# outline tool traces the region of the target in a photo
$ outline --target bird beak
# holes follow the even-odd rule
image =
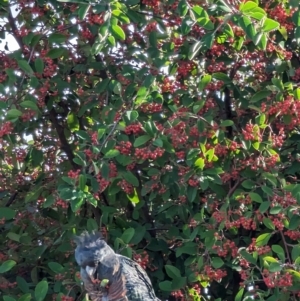
[[[96,268],[90,267],[91,266],[86,266],[86,267],[85,269],[90,278],[93,283],[94,283],[96,279],[94,279],[94,275],[96,271]]]

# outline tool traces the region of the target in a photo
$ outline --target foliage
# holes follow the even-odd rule
[[[0,0],[1,23],[0,34],[2,44],[15,38],[19,48],[12,51],[10,41],[0,55],[0,147],[1,293],[5,301],[82,300],[82,288],[74,261],[72,236],[86,230],[100,229],[115,250],[138,261],[147,271],[158,295],[164,300],[269,300],[295,300],[299,299],[300,261],[299,233],[300,186],[299,182],[300,117],[300,67],[299,63],[300,11],[296,0],[247,1],[239,3],[233,0],[205,1],[113,0],[109,1],[65,0],[34,0],[10,1]]]

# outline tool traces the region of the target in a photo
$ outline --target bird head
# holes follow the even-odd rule
[[[90,233],[84,232],[79,236],[75,237],[74,240],[77,245],[75,252],[75,259],[77,263],[81,269],[81,276],[85,284],[89,284],[94,283],[98,280],[106,279],[111,280],[115,272],[119,265],[118,259],[115,253],[111,247],[105,242],[101,234],[94,232]]]

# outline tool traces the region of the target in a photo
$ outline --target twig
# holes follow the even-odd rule
[[[287,243],[286,243],[284,235],[282,231],[279,231],[282,238],[282,239],[285,249],[289,263],[290,264],[292,264],[290,256],[288,249]]]
[[[12,32],[16,35],[13,35],[17,42],[20,48],[22,49],[24,45],[23,46],[23,42],[21,38],[22,37],[17,36],[16,33],[18,29],[17,28],[16,23],[15,25],[15,20],[12,15],[11,11],[11,7],[9,7],[8,10],[8,18],[9,24],[12,30]]]
[[[18,194],[18,191],[17,191],[13,193],[10,197],[8,201],[5,205],[5,207],[9,207],[14,201],[16,198]]]

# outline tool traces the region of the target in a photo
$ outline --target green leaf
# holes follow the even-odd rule
[[[298,88],[294,90],[294,96],[296,100],[300,100],[300,88]]]
[[[249,12],[250,12],[255,8],[259,5],[258,4],[254,2],[250,1],[246,1],[248,2],[244,2],[240,4],[239,10],[244,13]]]
[[[36,103],[32,101],[28,100],[24,100],[26,101],[22,101],[20,104],[21,107],[25,108],[29,108],[35,111],[39,111],[39,109]]]
[[[276,263],[279,261],[273,257],[269,256],[265,256],[264,258],[263,256],[263,260],[269,263],[269,262],[272,263]]]
[[[87,229],[89,232],[93,231],[97,231],[99,227],[98,226],[97,222],[94,220],[96,219],[90,218],[87,221]]]
[[[124,174],[124,178],[126,181],[134,186],[138,187],[139,185],[139,181],[138,179],[132,172],[128,171],[125,173]]]
[[[61,44],[66,42],[67,38],[67,36],[63,34],[58,33],[54,33],[49,36],[48,41],[51,43]]]
[[[169,292],[173,291],[172,282],[170,281],[161,281],[163,282],[159,282],[159,287],[162,291],[166,291]]]
[[[27,61],[23,60],[18,60],[17,63],[18,61],[18,66],[26,73],[30,75],[34,75],[32,74],[34,73],[31,67]]]
[[[43,301],[45,298],[47,294],[48,290],[48,282],[45,280],[41,280],[36,286],[34,293],[36,300],[37,301]]]
[[[272,196],[274,192],[273,191],[270,187],[266,186],[261,186],[261,188],[267,195]]]
[[[268,32],[279,28],[280,24],[280,23],[274,20],[267,18],[266,18],[263,23],[262,30],[264,32]]]
[[[189,58],[189,60],[193,60],[194,58],[198,53],[201,48],[202,44],[202,42],[200,41],[198,41],[194,43],[192,47],[190,47]]]
[[[139,197],[135,188],[134,189],[134,193],[130,195],[126,194],[128,195],[126,195],[127,197],[132,203],[137,204],[141,201],[140,200]]]
[[[212,263],[211,261],[212,266],[216,269],[218,269],[224,265],[224,261],[219,257],[216,257],[212,258]]]
[[[231,120],[225,120],[221,122],[220,127],[226,127],[234,125],[234,122]]]
[[[233,38],[234,37],[234,33],[231,26],[229,25],[231,24],[226,23],[228,24],[223,25],[223,30],[226,35]]]
[[[3,297],[3,301],[16,301],[16,299],[10,296],[4,295]]]
[[[253,41],[255,45],[257,45],[260,49],[264,50],[266,49],[267,41],[267,35],[265,33],[259,32],[255,37]]]
[[[165,265],[165,269],[168,276],[173,279],[181,277],[181,275],[179,269],[177,267],[170,265]]]
[[[86,185],[87,179],[86,175],[82,174],[80,174],[79,177],[79,182],[78,180],[79,184],[79,188],[80,190],[85,191],[85,187]]]
[[[4,262],[3,262],[0,267],[0,274],[4,273],[10,270],[16,265],[16,261],[12,260],[8,260]]]
[[[292,248],[292,252],[291,253],[293,261],[295,261],[299,256],[300,258],[300,245],[296,245]]]
[[[284,86],[282,80],[276,78],[272,78],[271,80],[274,86],[276,86],[280,92],[284,92]]]
[[[208,74],[207,74],[203,76],[202,77],[198,86],[199,90],[202,91],[204,90],[207,85],[211,82],[212,76]]]
[[[119,155],[120,154],[119,150],[113,149],[109,150],[109,151],[105,153],[104,158],[111,159],[109,158],[113,158]]]
[[[258,247],[263,246],[267,244],[269,240],[272,235],[271,233],[266,233],[259,235],[256,240],[256,246]]]
[[[212,30],[214,29],[214,25],[211,21],[208,16],[206,17],[198,18],[197,20],[197,24],[207,30]]]
[[[250,192],[249,195],[252,201],[254,201],[258,203],[262,203],[263,201],[260,195],[256,193]]]
[[[268,210],[270,206],[270,202],[269,201],[265,201],[263,202],[262,202],[258,209],[260,213],[264,213]]]
[[[244,288],[240,289],[238,293],[236,295],[234,301],[241,301],[244,294]]]
[[[201,170],[203,170],[204,166],[205,166],[205,162],[204,158],[199,158],[194,162],[196,163],[194,163],[196,167],[197,167]]]
[[[273,252],[275,252],[277,254],[281,261],[285,262],[285,252],[283,248],[279,245],[272,245],[272,247],[271,247]]]
[[[188,6],[186,1],[185,0],[181,0],[178,4],[177,9],[178,12],[181,17],[185,16],[187,14],[188,10]]]
[[[272,92],[268,90],[262,90],[257,92],[251,97],[250,102],[254,103],[266,98],[271,95]]]
[[[111,31],[114,37],[120,40],[125,40],[126,36],[123,30],[120,26],[116,25],[112,25],[111,27]]]
[[[238,22],[240,26],[251,40],[253,40],[255,36],[256,32],[255,28],[252,23],[250,18],[249,18],[246,16],[241,16],[238,21]]]
[[[86,131],[80,130],[76,132],[76,136],[77,136],[83,140],[87,142],[89,142],[91,140],[90,137]]]
[[[179,278],[174,278],[172,281],[172,286],[173,290],[179,290],[185,287],[186,286],[187,278],[188,277],[177,277]]]
[[[188,186],[187,191],[187,196],[190,203],[191,201],[191,203],[196,199],[197,193],[197,187]]]
[[[129,244],[132,238],[134,237],[135,233],[135,229],[133,228],[130,228],[126,229],[123,233],[121,237],[122,241],[126,244]]]
[[[300,219],[298,214],[293,214],[293,215],[290,220],[288,228],[290,230],[295,230],[299,227],[300,223]]]
[[[244,259],[245,259],[250,263],[254,265],[256,265],[257,259],[256,259],[250,254],[245,250],[243,248],[240,252],[240,253]]]
[[[16,211],[10,208],[4,207],[0,207],[0,219],[10,220],[14,218],[16,214]]]
[[[218,80],[220,80],[224,82],[226,84],[230,84],[232,81],[228,75],[224,73],[220,72],[216,72],[218,73],[214,73],[213,72],[212,77]]]
[[[134,142],[133,146],[135,147],[139,147],[139,146],[143,145],[151,139],[153,138],[147,135],[143,135],[137,138],[136,139]]]
[[[61,57],[67,53],[66,49],[62,48],[54,48],[50,50],[47,54],[48,57],[52,59],[56,59],[60,57]]]
[[[78,117],[74,114],[76,113],[70,112],[67,117],[67,123],[69,128],[71,132],[78,131],[80,127],[79,126],[79,122]]]
[[[12,232],[9,232],[7,235],[8,238],[14,241],[15,241],[19,242],[20,240],[20,235],[16,233]]]
[[[77,212],[81,207],[84,203],[84,198],[80,197],[76,198],[78,197],[74,198],[70,200],[71,208],[73,212]]]
[[[293,12],[292,19],[295,25],[298,27],[300,26],[300,11],[298,10],[297,9],[294,13]]]
[[[282,267],[280,263],[274,263],[276,262],[272,263],[271,263],[268,268],[268,269],[271,273],[280,272],[282,269]]]
[[[255,117],[256,124],[260,125],[260,126],[265,124],[266,119],[266,115],[262,113]]]
[[[84,20],[85,19],[88,12],[91,6],[92,5],[85,4],[81,4],[79,7],[78,11],[78,15],[80,20]]]
[[[43,73],[44,69],[44,62],[41,58],[37,57],[39,58],[36,58],[35,62],[35,66],[36,72],[41,73]]]
[[[275,215],[279,213],[284,209],[280,206],[275,206],[271,208],[270,208],[269,212],[271,212],[269,213]]]
[[[17,285],[18,283],[18,288],[24,293],[28,293],[29,291],[29,285],[23,277],[17,276],[16,279]]]
[[[49,262],[48,265],[51,270],[55,273],[57,274],[61,274],[65,272],[65,271],[64,267],[60,264],[56,262]]]
[[[269,218],[264,217],[263,219],[263,223],[268,229],[275,230],[275,226],[271,219]]]
[[[22,112],[16,109],[10,109],[7,113],[6,118],[7,120],[11,120],[19,117],[22,116]]]

